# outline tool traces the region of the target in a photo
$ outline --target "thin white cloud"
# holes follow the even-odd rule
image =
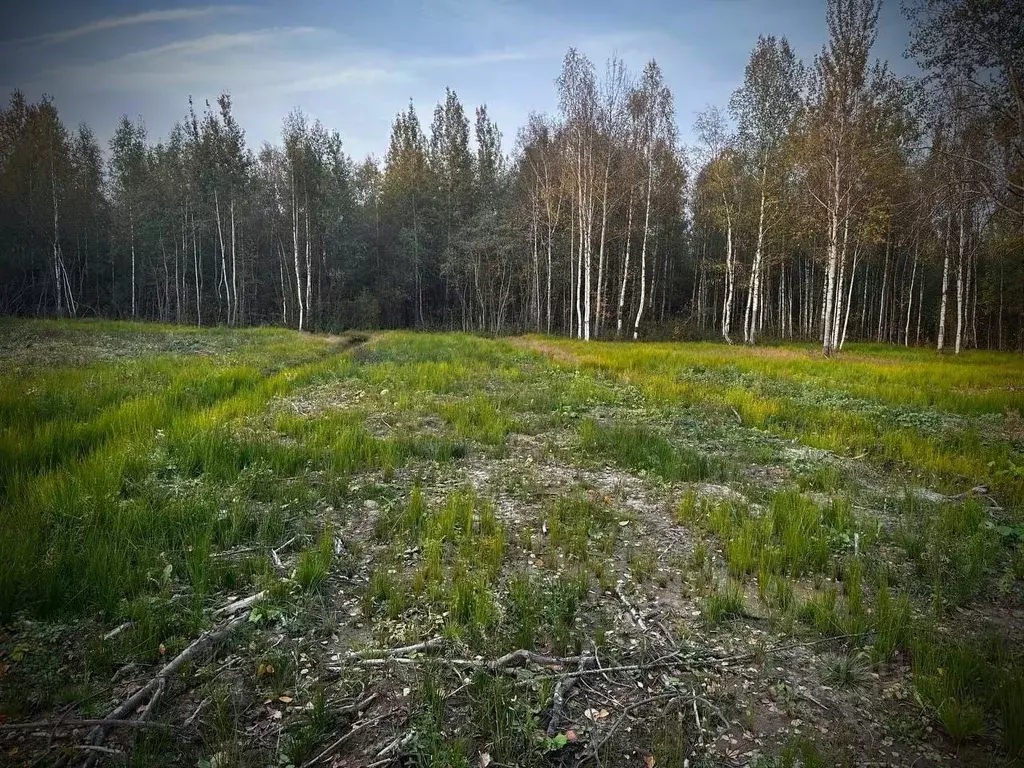
[[[214,14],[240,11],[243,7],[224,5],[148,11],[140,13],[100,19],[72,28],[52,32],[32,37],[9,41],[16,44],[56,44],[108,30],[145,24],[185,21],[209,16]]]
[[[242,32],[206,35],[201,37],[176,41],[156,47],[125,53],[120,56],[91,63],[57,68],[45,73],[41,79],[67,82],[87,89],[118,90],[139,90],[161,84],[186,83],[191,79],[201,80],[219,73],[230,76],[260,68],[263,63],[273,59],[274,46],[296,37],[317,32],[313,27],[290,27],[286,28],[271,28]],[[244,55],[244,62],[236,61],[239,54]]]

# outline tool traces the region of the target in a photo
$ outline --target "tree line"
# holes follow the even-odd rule
[[[811,63],[801,62],[785,38],[762,36],[755,42],[740,86],[725,105],[707,107],[694,121],[695,146],[681,147],[672,93],[653,59],[637,74],[614,57],[600,70],[576,49],[569,49],[555,82],[559,106],[555,115],[532,114],[509,144],[482,105],[469,116],[454,90],[447,90],[425,130],[413,103],[396,115],[384,161],[348,157],[339,134],[295,109],[284,119],[280,143],[250,147],[226,93],[198,108],[192,101],[164,140],[152,142],[141,119],[122,118],[105,154],[89,127],[66,128],[52,99],[31,103],[17,90],[0,116],[0,313],[122,317],[201,325],[277,324],[312,330],[364,327],[450,328],[497,333],[528,330],[590,338],[817,339],[828,355],[850,339],[953,347],[1024,348],[1024,0],[917,0],[906,9],[920,78],[898,78],[871,53],[878,29],[879,0],[828,0],[828,40]]]

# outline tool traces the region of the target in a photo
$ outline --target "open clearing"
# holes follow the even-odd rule
[[[192,330],[103,322],[2,321],[0,339],[0,753],[11,765],[102,763],[144,766],[620,766],[1007,765],[1024,756],[1024,359],[971,351],[955,359],[925,351],[853,345],[837,360],[824,360],[809,346],[746,348],[708,344],[622,344],[399,333],[321,337],[280,330]]]

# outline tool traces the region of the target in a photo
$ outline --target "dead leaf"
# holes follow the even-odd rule
[[[568,729],[565,734],[568,741],[571,742],[576,741],[578,737],[574,729]]]
[[[645,759],[645,764],[647,768],[654,768],[656,761],[654,755],[648,755]]]
[[[160,656],[164,656],[166,653],[166,649],[164,644],[160,643],[159,645],[158,652]]]
[[[279,701],[287,704],[292,702],[293,698],[289,696],[283,695],[278,698]]]
[[[479,754],[479,764],[480,768],[486,768],[492,763],[492,759],[489,753],[484,752]]]

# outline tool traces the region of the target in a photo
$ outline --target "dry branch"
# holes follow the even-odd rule
[[[579,678],[578,674],[560,679],[553,694],[551,715],[547,729],[547,735],[550,739],[557,733],[566,702]],[[579,660],[579,672],[596,665],[596,657],[584,655]]]
[[[308,768],[321,762],[326,758],[332,755],[340,746],[357,733],[375,725],[390,716],[390,714],[385,714],[370,720],[357,722],[352,728],[313,758],[302,764],[301,768]]]
[[[241,610],[247,609],[267,595],[265,590],[261,592],[231,603],[216,610],[211,614],[212,618],[218,618],[222,616],[231,615]]]
[[[133,622],[129,621],[126,621],[105,634],[104,634],[102,640],[108,641],[114,638],[126,630],[133,626]]]
[[[615,586],[615,594],[626,607],[637,626],[642,631],[646,631],[647,627],[645,622],[636,609],[621,590],[621,582]]]
[[[109,728],[123,727],[128,728],[145,728],[172,729],[171,724],[146,721],[118,719],[106,719],[92,718],[90,719],[70,719],[58,721],[51,721],[47,720],[17,723],[9,723],[0,725],[0,732],[11,731],[30,731],[43,730],[54,731],[64,729],[73,729],[103,725]]]
[[[143,720],[151,712],[151,707],[163,692],[167,679],[176,674],[187,662],[205,652],[208,647],[224,639],[247,620],[248,612],[244,612],[218,631],[206,631],[159,671],[149,682],[113,710],[93,728],[88,737],[88,744],[99,745],[105,737],[108,727],[114,722],[123,720],[144,703],[150,702],[142,714]],[[86,764],[91,765],[96,756],[91,754]],[[247,598],[251,604],[254,600]]]

